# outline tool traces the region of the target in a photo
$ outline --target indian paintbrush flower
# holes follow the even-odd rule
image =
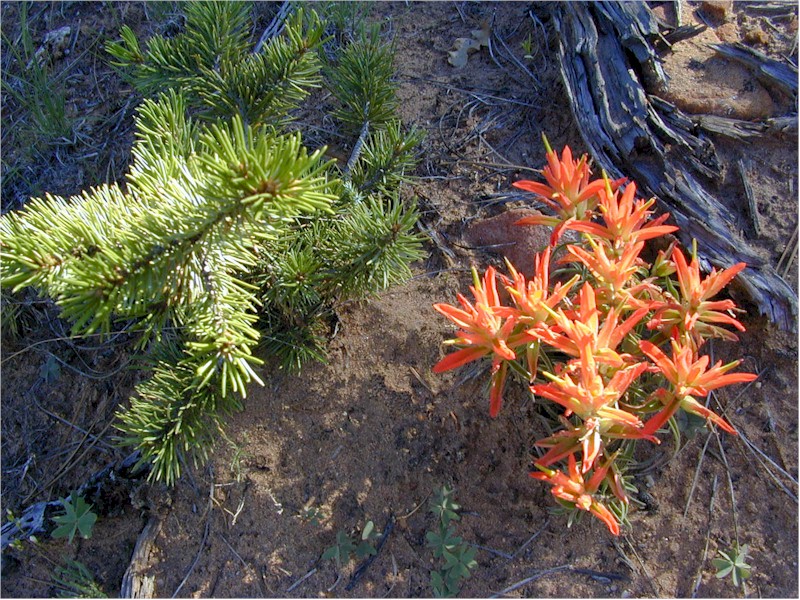
[[[461,294],[457,296],[462,309],[444,303],[435,304],[434,309],[441,313],[460,327],[459,337],[444,342],[465,347],[446,356],[434,366],[433,371],[439,373],[458,367],[487,355],[493,356],[490,406],[490,413],[493,418],[498,414],[502,401],[501,395],[507,368],[502,364],[502,360],[514,360],[517,353],[510,347],[523,343],[528,337],[518,333],[512,337],[516,324],[516,318],[512,316],[504,319],[497,314],[501,306],[496,285],[496,270],[490,266],[485,272],[482,283],[473,267],[474,286],[469,287],[475,299],[474,305]]]
[[[732,300],[711,300],[746,266],[742,263],[701,278],[696,252],[689,263],[673,242],[649,264],[642,257],[646,242],[678,229],[665,223],[668,214],[652,219],[653,200],[636,199],[636,184],[604,178],[592,181],[586,155],[576,162],[567,146],[559,157],[545,141],[548,165],[542,170],[547,184],[521,180],[514,186],[535,193],[553,209],[556,215],[528,217],[516,223],[554,226],[550,247],[534,256],[534,276],[528,280],[507,260],[510,277],[499,275],[511,301],[504,305],[497,291],[497,272],[490,266],[481,280],[473,268],[475,304],[458,294],[462,308],[437,303],[434,308],[461,328],[457,338],[445,342],[461,347],[433,367],[439,373],[487,356],[492,358],[490,415],[495,418],[502,404],[501,393],[509,371],[525,378],[534,397],[551,401],[565,409],[558,419],[562,428],[534,443],[547,451],[534,463],[538,470],[530,475],[553,486],[551,492],[561,504],[594,514],[617,536],[620,530],[618,519],[603,502],[612,494],[624,505],[628,503],[622,472],[629,442],[642,439],[658,444],[657,432],[679,409],[704,417],[732,434],[736,429],[700,402],[711,391],[730,384],[753,382],[755,374],[729,373],[740,361],[709,366],[710,358],[698,355],[698,349],[708,337],[737,338],[722,325],[745,329],[730,313],[737,310]],[[578,272],[567,281],[558,272],[550,273],[551,251],[566,228],[582,233],[578,242],[569,244],[559,262]],[[671,357],[657,346],[670,340]],[[552,467],[566,459],[566,471]]]
[[[554,246],[563,232],[572,221],[585,219],[597,205],[598,195],[606,186],[606,182],[602,179],[591,181],[587,155],[583,155],[578,161],[574,160],[570,147],[565,145],[560,159],[555,151],[550,147],[547,138],[543,136],[548,164],[542,172],[548,184],[525,180],[514,182],[514,187],[534,193],[557,213],[557,217],[539,216],[526,217],[516,222],[517,225],[547,225],[555,227],[550,244]],[[625,179],[608,183],[613,188],[619,186]]]
[[[587,233],[594,237],[609,240],[615,249],[623,248],[629,244],[655,238],[676,231],[678,227],[662,224],[669,218],[669,212],[649,222],[652,212],[648,210],[655,202],[654,198],[647,201],[635,200],[636,186],[634,182],[628,183],[621,195],[618,189],[613,189],[610,181],[604,178],[605,185],[598,193],[599,202],[597,207],[602,216],[604,225],[586,220],[576,221],[566,226],[570,229]]]
[[[710,420],[729,433],[736,434],[735,430],[723,419],[697,401],[694,397],[706,397],[710,391],[727,385],[754,381],[758,376],[750,373],[727,373],[741,362],[736,360],[723,366],[720,360],[710,370],[708,367],[710,360],[707,355],[697,357],[695,348],[691,344],[683,345],[675,339],[671,340],[672,354],[671,358],[655,345],[645,340],[640,342],[640,348],[655,364],[671,386],[671,391],[660,390],[659,398],[666,406],[661,415],[648,422],[648,430],[652,430],[659,421],[663,423],[679,408]]]
[[[705,279],[701,279],[699,264],[696,255],[688,265],[680,249],[674,248],[672,252],[672,261],[675,267],[679,286],[680,298],[674,302],[667,302],[663,308],[657,312],[648,324],[649,329],[658,329],[669,332],[674,328],[690,337],[699,346],[707,337],[718,337],[736,342],[739,338],[733,333],[717,325],[719,324],[731,325],[740,331],[745,331],[744,326],[727,312],[737,310],[733,300],[709,300],[721,291],[736,275],[746,267],[746,263],[739,263],[729,268],[718,272],[714,267]]]

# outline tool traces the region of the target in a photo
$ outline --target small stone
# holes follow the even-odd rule
[[[744,36],[744,41],[750,44],[758,44],[767,46],[771,43],[771,38],[769,34],[763,30],[759,28],[747,32]]]
[[[706,15],[716,20],[725,22],[732,8],[733,4],[733,0],[707,0],[701,3],[701,11]]]
[[[514,224],[523,217],[541,215],[538,211],[531,209],[512,209],[493,217],[476,221],[470,225],[466,232],[465,237],[469,244],[478,248],[482,247],[489,252],[502,254],[511,262],[518,271],[529,277],[533,276],[534,260],[534,255],[549,245],[552,228],[545,226],[518,226]]]

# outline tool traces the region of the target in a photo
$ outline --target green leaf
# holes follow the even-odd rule
[[[431,571],[430,573],[432,590],[433,590],[434,597],[440,598],[449,596],[448,595],[442,574],[438,571]]]
[[[97,519],[97,515],[91,511],[92,506],[86,503],[82,497],[78,496],[73,501],[70,495],[68,498],[62,498],[61,501],[65,511],[63,515],[54,516],[51,520],[60,525],[52,532],[51,537],[56,538],[68,537],[68,543],[72,543],[75,533],[78,532],[86,539],[90,538],[93,527]]]
[[[440,520],[442,525],[447,527],[450,522],[461,520],[457,512],[461,507],[452,499],[453,490],[449,490],[443,486],[431,502],[431,510]]]
[[[364,541],[359,544],[355,551],[356,556],[360,559],[362,559],[368,556],[375,555],[377,554],[375,547],[368,542]]]
[[[58,380],[60,373],[60,365],[57,359],[51,354],[43,364],[40,369],[40,377],[48,384],[53,383]]]
[[[338,560],[340,556],[340,550],[338,545],[334,545],[326,549],[322,556],[322,560],[329,560],[334,559]]]
[[[366,523],[362,533],[361,539],[365,541],[371,539],[373,533],[377,534],[374,530],[374,524],[371,520]]]
[[[747,544],[740,547],[736,544],[732,549],[726,551],[718,550],[720,557],[712,559],[712,564],[717,571],[716,578],[723,578],[730,574],[735,587],[738,587],[741,582],[749,578],[751,574],[751,567],[746,561],[749,548]]]

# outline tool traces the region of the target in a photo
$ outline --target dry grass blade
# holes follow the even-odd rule
[[[261,36],[253,51],[254,54],[258,54],[266,42],[280,33],[284,27],[286,18],[292,9],[292,3],[288,2],[283,2],[276,15],[264,31]]]
[[[647,581],[652,590],[657,597],[663,597],[664,595],[657,586],[655,581],[646,568],[644,563],[633,545],[632,540],[626,537],[625,541],[636,558]]]
[[[112,422],[110,420],[100,433],[88,444],[80,455],[76,457],[86,441],[93,434],[87,432],[62,466],[58,470],[54,476],[44,485],[36,488],[21,502],[26,505],[39,491],[48,490],[51,488],[66,475],[69,471],[82,462],[83,458],[87,455],[100,440],[105,433],[111,426]],[[89,430],[96,424],[99,419],[99,415],[90,425]]]
[[[549,526],[550,522],[550,517],[548,517],[545,522],[543,526],[536,532],[521,546],[512,554],[512,559],[519,555],[522,552]]]
[[[683,519],[685,520],[688,514],[693,495],[698,482],[701,469],[711,436],[710,432],[706,437],[706,439],[697,462],[697,464],[690,489],[683,515]]]
[[[756,446],[740,432],[738,437],[752,454],[761,467],[758,472],[766,472],[777,486],[784,492],[797,504],[798,502],[798,496],[789,489],[774,473],[770,466],[794,484],[796,489],[798,486],[798,481],[772,459]]]
[[[731,502],[731,511],[734,527],[734,537],[738,545],[739,541],[738,514],[733,484],[730,467],[727,458],[726,453],[719,434],[715,429],[713,433],[716,439],[721,458],[725,468]]]
[[[798,249],[798,228],[800,224],[796,225],[788,243],[784,251],[781,255],[777,264],[776,270],[781,277],[785,279],[788,274],[789,270],[797,255]]]
[[[94,442],[103,446],[107,449],[113,452],[115,448],[92,434],[69,421],[49,411],[43,407],[38,402],[34,402],[35,406],[45,414],[54,419],[72,428],[93,440]]]
[[[541,82],[538,77],[527,68],[516,56],[506,43],[504,39],[495,33],[495,38],[499,40],[506,53],[506,57],[525,74],[535,82],[536,86],[541,86]]]
[[[301,584],[307,579],[316,573],[318,569],[316,566],[307,573],[288,588],[286,590],[287,594],[293,590]]]

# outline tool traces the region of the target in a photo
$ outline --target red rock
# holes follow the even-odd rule
[[[512,263],[517,270],[529,277],[533,275],[534,255],[542,250],[549,244],[552,228],[545,226],[518,226],[513,224],[524,217],[542,214],[534,209],[511,209],[499,215],[474,222],[469,226],[465,234],[466,241],[473,247],[483,249],[489,252],[503,255]]]
[[[702,3],[700,9],[706,16],[725,22],[733,7],[733,0],[707,0]]]

